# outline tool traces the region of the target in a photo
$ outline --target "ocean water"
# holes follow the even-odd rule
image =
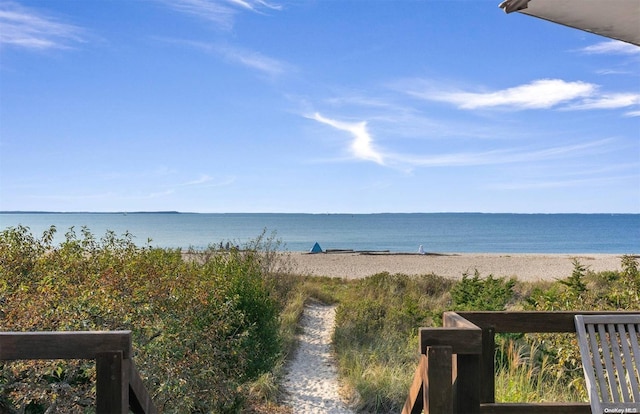
[[[129,232],[133,235],[135,244],[160,247],[179,248],[193,247],[199,249],[228,242],[241,245],[256,238],[264,231],[282,242],[282,250],[295,251],[308,251],[317,241],[323,249],[344,249],[401,252],[416,252],[421,244],[427,252],[450,253],[456,252],[499,253],[601,253],[640,254],[640,214],[493,214],[471,213],[359,214],[270,214],[124,213],[0,213],[0,229],[21,225],[29,227],[32,233],[38,237],[53,224],[57,229],[55,243],[63,242],[65,234],[72,226],[78,235],[84,225],[99,239],[110,229],[119,235]]]

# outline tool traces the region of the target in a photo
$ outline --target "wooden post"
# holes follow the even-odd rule
[[[423,412],[424,404],[424,395],[425,385],[424,385],[427,369],[427,355],[422,354],[417,368],[414,374],[414,378],[409,390],[409,394],[405,402],[402,412],[402,414],[420,414]]]
[[[117,351],[113,352],[101,352],[96,354],[96,374],[97,378],[96,387],[96,414],[124,414],[128,413],[129,405],[129,383],[128,385],[129,371],[126,369],[129,368],[128,360],[124,360],[122,351]]]
[[[426,379],[423,390],[424,404],[424,414],[453,414],[453,399],[451,379],[452,365],[452,348],[449,346],[434,346],[432,347],[427,347],[427,367]]]
[[[133,413],[150,414],[156,414],[157,411],[149,394],[145,387],[139,372],[132,360],[130,360],[130,369],[131,375],[129,379],[129,405],[130,409]]]
[[[482,349],[481,372],[481,388],[480,403],[495,403],[495,328],[491,326],[482,328]]]
[[[481,355],[464,355],[458,354],[453,368],[454,374],[454,409],[456,413],[465,414],[480,414],[480,377]]]

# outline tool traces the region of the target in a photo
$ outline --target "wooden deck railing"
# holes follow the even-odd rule
[[[529,414],[591,414],[589,403],[495,403],[495,333],[575,333],[574,315],[579,314],[617,314],[621,312],[578,312],[445,312],[443,316],[443,328],[420,328],[420,349],[421,357],[402,414],[418,414],[424,410],[424,414],[504,414],[508,413]],[[625,314],[636,314],[640,313],[624,311]]]
[[[130,409],[134,413],[152,414],[157,412],[153,403],[132,360],[132,344],[130,331],[98,331],[72,332],[0,332],[0,360],[71,359],[96,359],[96,413],[101,414],[128,413]]]

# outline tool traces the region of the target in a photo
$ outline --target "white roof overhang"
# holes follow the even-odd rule
[[[505,0],[499,5],[506,13],[517,12],[529,15],[560,24],[640,46],[640,0]]]

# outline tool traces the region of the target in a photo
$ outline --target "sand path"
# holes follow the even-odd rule
[[[334,325],[336,307],[313,303],[306,305],[301,320],[303,331],[299,338],[298,348],[293,358],[288,364],[284,381],[284,386],[287,396],[284,401],[285,405],[291,407],[295,413],[321,414],[350,414],[354,412],[349,410],[340,397],[338,377],[331,347],[331,337]]]

